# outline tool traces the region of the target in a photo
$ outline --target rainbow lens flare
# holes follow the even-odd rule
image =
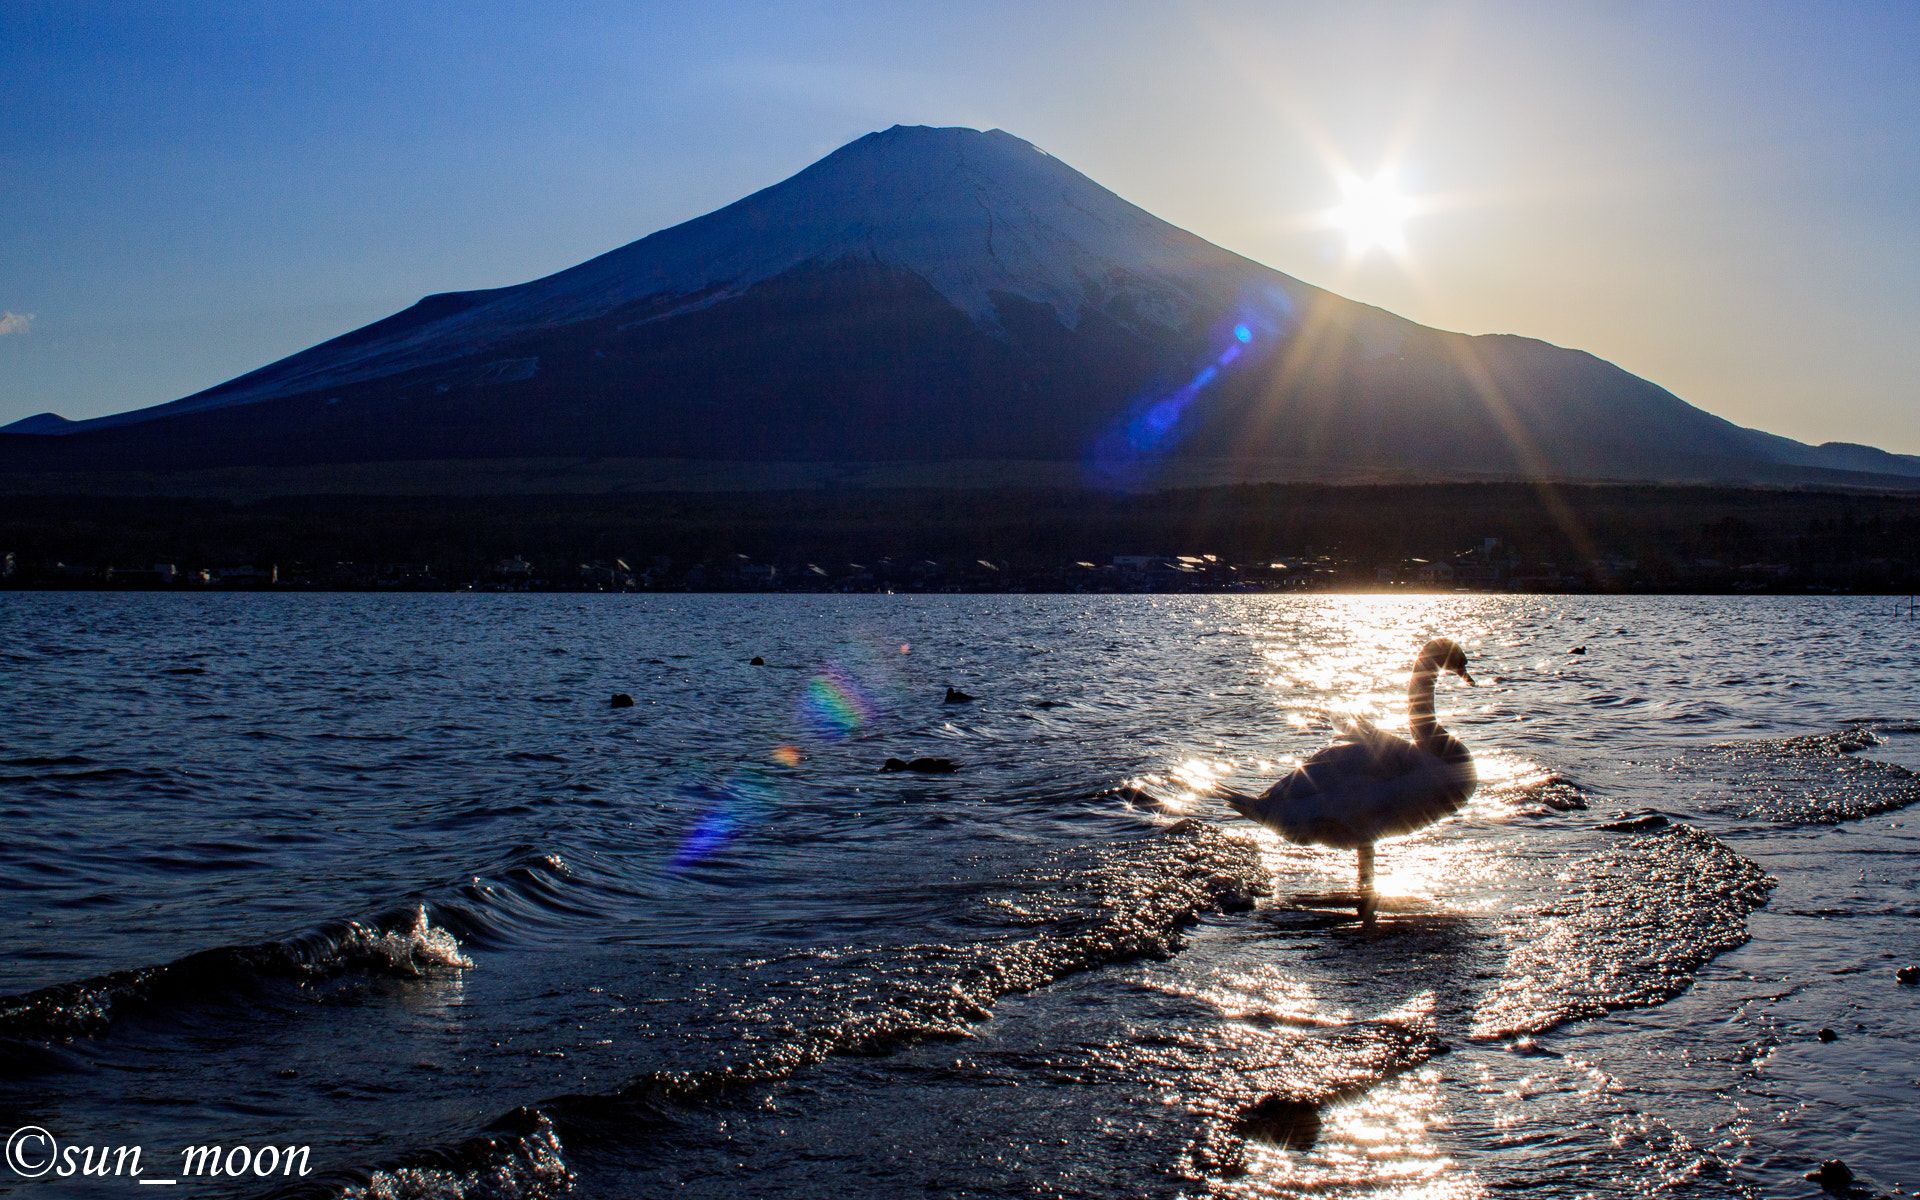
[[[875,718],[877,710],[856,681],[837,667],[829,666],[808,683],[801,696],[800,705],[802,719],[822,738],[832,741],[842,740]]]

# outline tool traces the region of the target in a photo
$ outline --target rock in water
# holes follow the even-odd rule
[[[1233,1125],[1233,1131],[1241,1136],[1261,1140],[1293,1150],[1309,1150],[1316,1142],[1322,1126],[1319,1104],[1270,1094],[1243,1111]]]
[[[1587,652],[1587,648],[1583,645],[1572,649],[1567,653],[1574,655],[1585,655]]]
[[[763,656],[754,656],[750,661],[749,665],[760,666],[766,665]]]
[[[635,703],[631,695],[624,693],[614,693],[611,698],[611,707],[618,708],[633,707]]]
[[[1805,1178],[1820,1184],[1824,1188],[1837,1191],[1846,1190],[1854,1181],[1855,1177],[1845,1162],[1837,1159],[1826,1161],[1817,1171],[1806,1174]]]
[[[1246,891],[1235,889],[1222,894],[1217,902],[1217,906],[1221,912],[1231,914],[1252,911],[1256,906],[1256,898]]]
[[[882,768],[882,772],[897,772],[902,771],[927,774],[940,773],[953,773],[958,769],[951,759],[935,757],[921,757],[908,761],[890,757],[885,762]]]
[[[1897,982],[1904,985],[1920,985],[1920,966],[1907,966],[1899,969],[1896,973]]]
[[[950,686],[946,690],[946,694],[943,702],[950,704],[967,703],[972,701],[974,697]]]
[[[1829,1027],[1823,1027],[1817,1034],[1818,1039],[1824,1043],[1830,1043],[1838,1039],[1838,1035],[1834,1030]]]
[[[1666,826],[1670,822],[1666,816],[1659,814],[1650,814],[1603,824],[1597,827],[1603,831],[1618,832],[1640,832]]]

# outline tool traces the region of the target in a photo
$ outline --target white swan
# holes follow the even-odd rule
[[[1412,742],[1384,733],[1362,719],[1336,743],[1316,753],[1258,798],[1222,789],[1232,808],[1295,843],[1351,848],[1358,852],[1359,916],[1370,925],[1377,902],[1373,889],[1373,851],[1376,840],[1414,831],[1457,811],[1477,788],[1477,777],[1469,750],[1435,721],[1433,704],[1435,677],[1440,670],[1451,670],[1473,687],[1464,652],[1450,639],[1438,638],[1425,645],[1415,663],[1407,694]]]

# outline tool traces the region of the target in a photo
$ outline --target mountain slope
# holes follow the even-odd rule
[[[1006,132],[898,127],[857,140],[783,183],[559,273],[516,287],[430,296],[407,310],[175,403],[77,423],[43,414],[0,431],[0,468],[18,472],[567,456],[783,462],[1018,460],[1081,463],[1088,481],[1146,485],[1202,458],[1246,477],[1284,477],[1291,471],[1586,478],[1741,479],[1920,478],[1920,460],[1852,446],[1813,447],[1736,427],[1592,356],[1521,338],[1446,334],[1341,298],[1212,245],[1135,207]]]

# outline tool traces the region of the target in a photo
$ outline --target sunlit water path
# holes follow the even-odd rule
[[[17,593],[0,596],[0,873],[0,1112],[75,1144],[145,1146],[151,1175],[169,1172],[185,1144],[311,1144],[314,1186],[379,1195],[1478,1195],[1524,1186],[1555,1195],[1811,1195],[1803,1173],[1837,1156],[1880,1193],[1920,1189],[1920,993],[1893,973],[1920,960],[1911,802],[1920,797],[1920,706],[1912,696],[1920,629],[1875,599],[1648,598],[195,596]],[[1205,794],[1210,781],[1259,788],[1360,715],[1404,732],[1406,674],[1419,644],[1439,633],[1463,642],[1481,689],[1442,684],[1439,715],[1474,751],[1484,785],[1461,815],[1380,849],[1388,909],[1372,933],[1311,899],[1352,884],[1353,855],[1281,844]],[[21,1195],[95,1194],[125,1183],[0,1176]],[[954,774],[881,773],[886,758],[949,757]],[[286,1180],[194,1179],[200,1193],[259,1194]]]

